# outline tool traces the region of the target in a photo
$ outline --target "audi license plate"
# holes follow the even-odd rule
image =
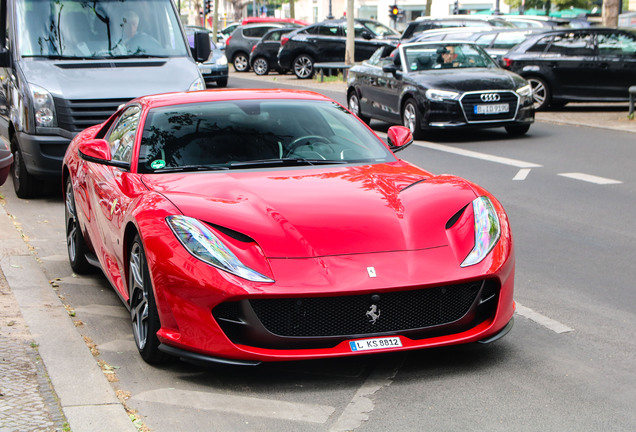
[[[474,105],[474,114],[492,114],[505,113],[509,112],[509,104],[490,104],[486,105]]]
[[[398,337],[384,337],[380,338],[376,338],[359,340],[349,342],[351,351],[362,351],[382,349],[389,348],[398,347],[402,347],[401,339]]]

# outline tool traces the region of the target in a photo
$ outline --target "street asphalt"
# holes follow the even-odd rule
[[[53,431],[93,432],[138,431],[106,376],[91,353],[90,347],[77,330],[71,315],[57,294],[55,281],[47,280],[35,251],[20,231],[20,226],[3,207],[0,216],[0,432]],[[636,133],[636,120],[627,119],[628,104],[590,104],[576,103],[555,111],[537,113],[537,121],[613,129]],[[266,80],[318,91],[322,89],[346,91],[345,82],[322,82],[315,80],[299,80],[293,75],[282,76],[275,74],[259,77],[252,73],[244,73],[236,76],[254,81],[257,89],[259,81]]]

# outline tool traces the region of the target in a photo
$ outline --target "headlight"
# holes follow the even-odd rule
[[[499,219],[493,206],[489,198],[483,196],[475,199],[472,204],[474,216],[474,221],[475,243],[473,248],[461,265],[463,267],[474,265],[482,261],[494,247],[500,238],[501,230]]]
[[[36,127],[55,127],[57,126],[54,102],[50,93],[45,89],[35,85],[29,84],[30,89],[33,102],[35,118],[35,123]]]
[[[171,229],[182,244],[193,256],[215,267],[228,272],[245,279],[255,282],[274,282],[273,280],[247,267],[223,244],[219,238],[202,223],[196,219],[184,216],[168,216],[166,220]]]
[[[205,84],[202,78],[200,77],[199,77],[191,84],[188,90],[189,91],[195,91],[204,90],[205,88]]]
[[[221,65],[221,66],[229,64],[228,63],[227,59],[224,54],[216,60],[215,64],[217,65]]]
[[[526,85],[517,89],[516,91],[520,96],[527,97],[532,97],[532,89],[530,85]]]
[[[459,98],[460,94],[457,92],[448,91],[432,89],[428,89],[425,94],[427,98],[432,101],[438,101],[440,102],[446,100],[456,100]]]

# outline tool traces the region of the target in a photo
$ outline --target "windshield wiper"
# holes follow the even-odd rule
[[[234,162],[229,164],[229,168],[245,168],[249,167],[278,166],[288,166],[311,165],[309,166],[318,165],[341,164],[347,164],[349,161],[335,160],[311,159],[299,158],[273,158],[274,159],[251,160],[253,161]]]
[[[196,171],[205,171],[226,170],[230,169],[226,166],[220,165],[182,165],[184,166],[172,167],[167,167],[156,169],[152,173],[168,173],[173,172]]]

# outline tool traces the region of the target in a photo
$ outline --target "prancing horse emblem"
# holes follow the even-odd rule
[[[376,323],[380,316],[381,312],[376,304],[373,304],[366,313],[366,317],[367,315],[369,317],[369,321],[372,325]]]

